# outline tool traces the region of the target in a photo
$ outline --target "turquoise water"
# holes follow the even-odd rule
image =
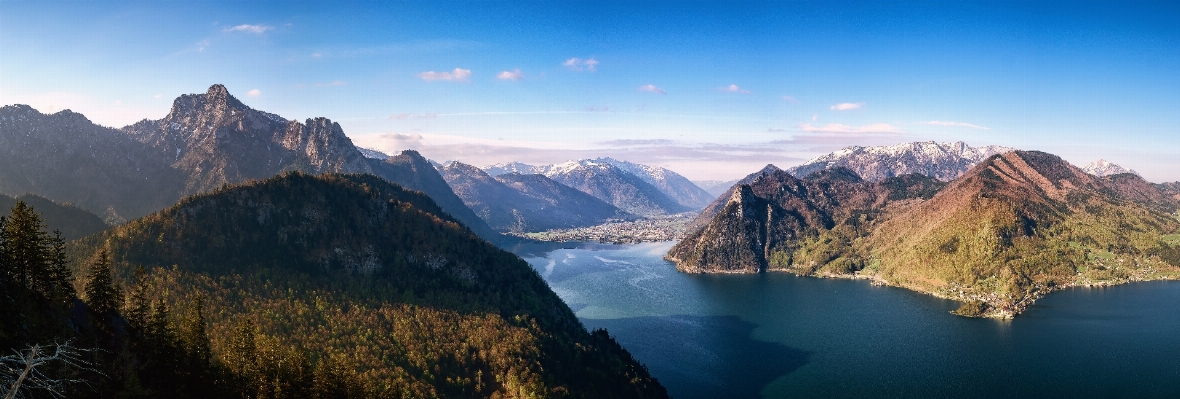
[[[659,378],[676,398],[907,397],[1161,397],[1180,398],[1180,282],[1139,283],[1099,289],[1071,289],[1052,293],[1012,321],[961,318],[947,313],[958,304],[897,288],[873,286],[864,281],[797,277],[782,273],[755,275],[689,275],[677,272],[672,264],[661,259],[671,242],[633,245],[577,244],[564,249],[533,247],[518,250],[590,328],[606,328]]]

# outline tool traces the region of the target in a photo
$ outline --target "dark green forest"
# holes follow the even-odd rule
[[[9,351],[67,342],[81,351],[75,364],[49,363],[39,371],[66,381],[60,388],[65,397],[417,398],[608,397],[668,397],[663,387],[604,331],[589,332],[527,263],[481,239],[442,211],[426,196],[369,175],[308,175],[295,172],[187,198],[171,208],[70,243],[50,230],[35,211],[20,201],[0,223],[1,348]],[[52,397],[47,390],[26,390],[27,397]]]

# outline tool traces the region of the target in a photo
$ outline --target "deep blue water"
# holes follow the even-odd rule
[[[569,249],[529,248],[518,250],[590,328],[606,328],[678,398],[907,397],[937,398],[960,397],[1127,397],[1180,397],[1180,282],[1147,282],[1104,288],[1062,290],[1048,295],[1013,320],[968,319],[948,314],[958,303],[896,288],[871,286],[867,281],[798,277],[783,273],[755,275],[690,275],[677,272],[672,264],[661,259],[672,243],[630,245],[568,244]]]

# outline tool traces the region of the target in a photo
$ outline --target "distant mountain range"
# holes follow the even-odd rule
[[[782,270],[800,274],[859,277],[964,301],[960,314],[1011,317],[1045,293],[1061,287],[1180,277],[1180,249],[1169,238],[1180,232],[1180,216],[1173,216],[1180,204],[1171,184],[1154,185],[1131,173],[1101,177],[1090,174],[1053,155],[1034,151],[1011,151],[987,157],[959,177],[959,167],[980,151],[956,146],[960,150],[945,152],[946,145],[893,146],[912,149],[950,163],[913,173],[876,180],[862,179],[855,170],[838,164],[856,166],[877,176],[913,169],[909,163],[916,155],[853,147],[827,164],[800,179],[771,165],[745,179],[702,213],[697,226],[666,255],[685,272],[751,272]],[[854,161],[859,158],[902,160],[900,164],[872,166]],[[947,184],[937,177],[958,175]]]
[[[118,130],[95,125],[81,115],[67,110],[47,116],[25,105],[0,107],[0,193],[37,193],[53,200],[70,202],[110,219],[135,218],[166,207],[183,197],[254,179],[265,179],[285,171],[297,170],[309,173],[369,173],[430,195],[446,211],[482,237],[495,242],[506,240],[462,203],[427,159],[412,150],[380,160],[381,152],[358,149],[337,124],[325,118],[308,119],[301,123],[247,107],[220,85],[212,85],[206,93],[182,95],[175,100],[170,113],[160,120],[144,120]]]
[[[511,173],[493,177],[477,167],[454,161],[447,163],[441,170],[443,177],[463,202],[494,229],[501,232],[522,233],[596,225],[612,220],[627,220],[635,217],[590,195],[556,182],[540,174],[527,174]]]
[[[907,143],[888,146],[869,147],[853,146],[816,158],[797,166],[787,169],[788,173],[798,177],[805,177],[817,171],[837,167],[844,167],[850,169],[866,181],[877,182],[891,177],[916,173],[944,181],[948,181],[960,176],[976,164],[992,155],[1014,150],[1012,148],[997,146],[972,147],[962,142],[940,143],[931,141]]]
[[[1081,168],[1082,170],[1090,174],[1100,177],[1126,173],[1137,174],[1139,173],[1102,159],[1100,159]]]
[[[553,180],[587,193],[630,213],[643,216],[654,216],[678,213],[700,208],[709,203],[713,196],[682,176],[668,169],[607,158],[575,160],[560,164],[536,166],[515,162],[493,165],[483,168],[490,176],[497,176],[510,173],[529,174],[541,174]]]

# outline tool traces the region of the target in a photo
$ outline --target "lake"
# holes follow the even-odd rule
[[[680,273],[661,257],[673,243],[619,245],[566,243],[564,248],[539,246],[518,248],[519,252],[578,315],[587,328],[605,328],[655,375],[675,398],[909,397],[943,398],[950,397],[1180,397],[1180,282],[1147,282],[1103,288],[1075,288],[1052,293],[1012,320],[970,319],[948,314],[958,303],[897,288],[873,286],[868,281],[801,277],[783,273],[752,275],[692,275]]]

